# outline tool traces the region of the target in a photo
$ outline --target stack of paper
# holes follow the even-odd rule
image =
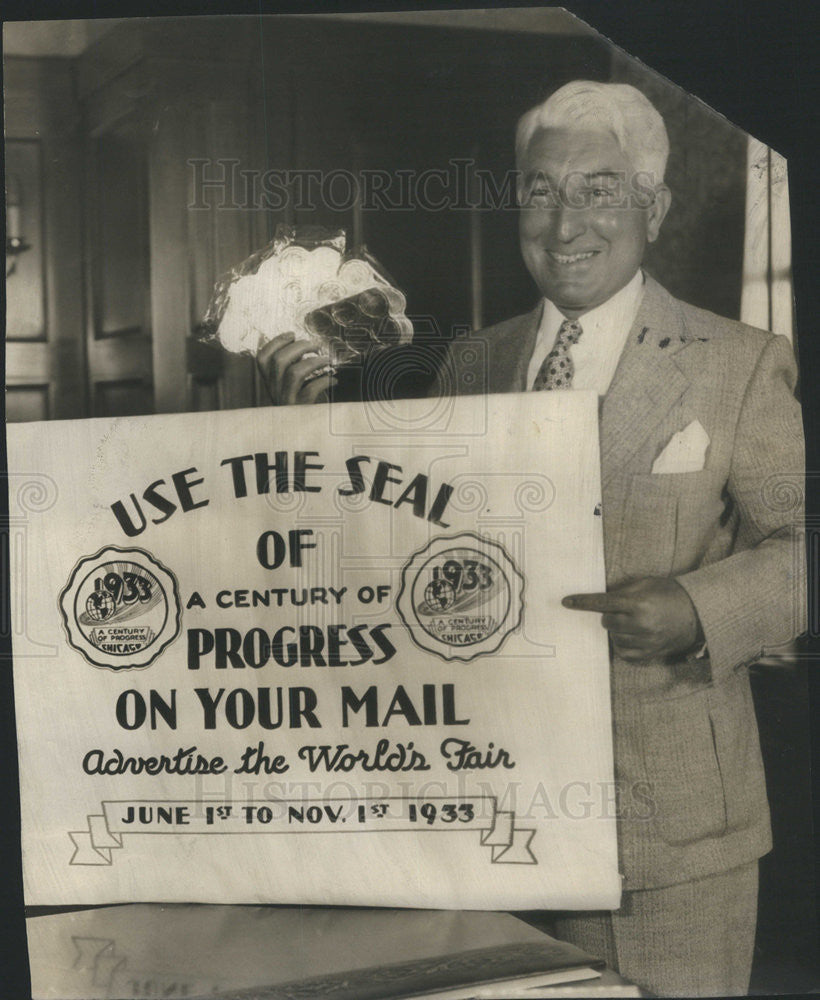
[[[603,963],[568,944],[556,940],[506,913],[374,909],[137,904],[31,917],[27,923],[34,1000],[142,1000],[149,997],[215,997],[248,1000],[279,1000],[331,996],[336,1000],[439,996],[451,999],[541,996],[538,986],[596,978]]]

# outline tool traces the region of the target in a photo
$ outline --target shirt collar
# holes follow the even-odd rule
[[[609,299],[600,305],[577,318],[586,335],[598,330],[619,330],[626,326],[627,334],[637,313],[645,282],[642,270],[638,269],[632,279]],[[544,298],[544,306],[539,329],[538,340],[548,336],[553,341],[561,324],[566,318],[550,300]]]

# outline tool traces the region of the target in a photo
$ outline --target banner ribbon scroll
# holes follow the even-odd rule
[[[389,797],[376,800],[338,799],[264,800],[217,804],[192,800],[138,800],[104,801],[101,805],[102,813],[87,816],[88,830],[69,832],[74,849],[69,865],[109,866],[113,864],[113,851],[124,846],[123,837],[133,834],[276,834],[320,832],[354,833],[358,832],[461,831],[472,830],[480,833],[480,844],[490,848],[490,863],[534,865],[538,862],[530,847],[536,829],[516,827],[514,812],[498,811],[495,797],[483,795],[472,797],[427,797],[420,799]]]

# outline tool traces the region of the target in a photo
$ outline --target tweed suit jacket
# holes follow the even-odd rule
[[[647,275],[643,299],[600,413],[602,505],[608,587],[645,576],[674,576],[687,591],[699,615],[707,643],[707,656],[629,663],[613,655],[611,675],[620,864],[626,890],[666,886],[730,869],[760,857],[772,847],[768,805],[748,668],[767,648],[788,642],[805,629],[805,569],[802,538],[804,455],[800,408],[793,394],[797,371],[789,341],[678,301]],[[433,389],[442,394],[524,391],[541,309],[452,342]],[[702,471],[652,473],[653,463],[673,435],[697,419],[710,437]]]

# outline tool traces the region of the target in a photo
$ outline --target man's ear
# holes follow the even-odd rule
[[[654,191],[654,199],[647,211],[647,239],[650,243],[655,241],[658,237],[662,224],[671,205],[672,196],[669,188],[662,183]]]

